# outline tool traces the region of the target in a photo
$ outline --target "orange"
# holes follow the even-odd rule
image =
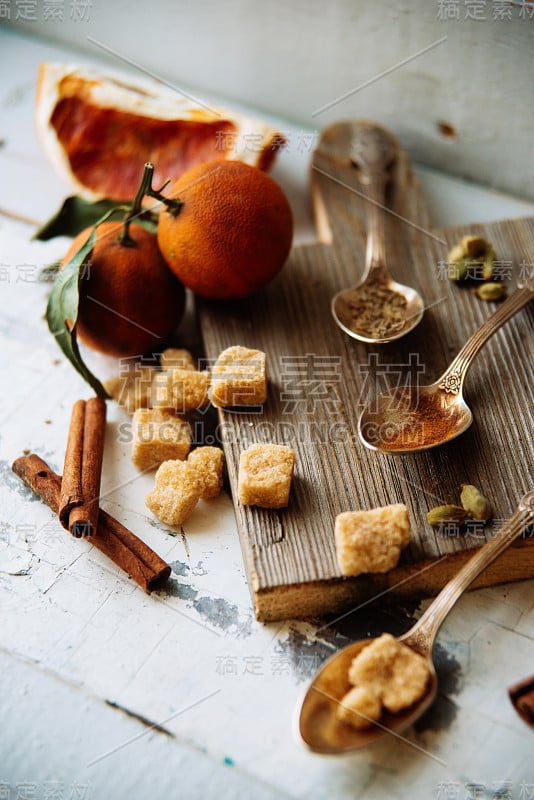
[[[96,243],[82,272],[77,330],[79,340],[95,350],[118,357],[141,355],[157,347],[174,329],[182,317],[185,301],[185,290],[168,268],[159,251],[155,235],[137,225],[130,225],[130,234],[136,246],[122,245],[117,239],[122,227],[122,222],[106,222],[98,226]],[[75,238],[61,265],[65,265],[87,240],[92,228],[88,227]]]
[[[35,113],[37,135],[49,159],[78,194],[89,199],[109,198],[128,201],[134,197],[143,163],[150,160],[156,167],[154,186],[160,185],[167,179],[174,180],[194,165],[217,158],[237,159],[268,170],[285,138],[273,128],[257,120],[235,112],[206,106],[187,98],[158,82],[110,76],[90,67],[76,68],[61,64],[45,63],[40,66]]]
[[[257,168],[235,161],[217,161],[193,167],[173,185],[169,193],[171,197],[180,199],[183,204],[177,214],[164,209],[160,214],[157,234],[160,249],[169,266],[184,285],[203,297],[217,299],[238,298],[251,294],[272,279],[282,267],[290,251],[293,232],[293,218],[287,198],[276,182]]]

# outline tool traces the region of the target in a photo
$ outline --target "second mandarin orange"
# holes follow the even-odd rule
[[[270,281],[282,268],[290,251],[293,233],[293,219],[291,209],[285,194],[275,181],[259,169],[237,161],[214,161],[199,165],[187,171],[170,189],[170,196],[181,200],[183,204],[178,213],[166,210],[161,211],[158,226],[158,244],[167,264],[183,284],[199,295],[210,299],[227,299],[248,296]]]

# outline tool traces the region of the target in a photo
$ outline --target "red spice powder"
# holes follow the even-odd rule
[[[369,440],[381,443],[391,450],[399,450],[435,444],[445,440],[457,429],[463,415],[461,410],[455,403],[456,397],[442,392],[429,394],[415,390],[406,389],[391,397],[389,407],[382,406],[375,420],[370,419],[362,431]]]

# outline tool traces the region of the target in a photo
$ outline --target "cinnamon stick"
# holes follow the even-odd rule
[[[93,535],[97,531],[99,509],[98,504],[103,457],[106,411],[106,404],[101,398],[95,397],[87,401],[79,400],[73,406],[66,449],[58,515],[63,526],[77,537]]]
[[[98,526],[91,538],[91,543],[128,574],[148,593],[162,586],[170,575],[171,567],[138,537],[105,511],[99,508],[98,515]],[[62,479],[36,453],[16,459],[12,466],[13,472],[31,488],[40,498],[47,505],[55,512],[59,511],[62,492]]]
[[[508,692],[512,703],[520,716],[527,724],[534,728],[534,675],[509,688]]]

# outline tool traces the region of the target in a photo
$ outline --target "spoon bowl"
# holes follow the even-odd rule
[[[302,699],[297,721],[300,738],[309,749],[316,753],[331,754],[342,754],[370,746],[383,739],[385,733],[400,734],[412,725],[433,703],[437,693],[437,676],[430,655],[428,657],[429,679],[424,695],[410,708],[396,714],[385,712],[379,721],[368,728],[358,729],[337,719],[336,710],[343,696],[352,688],[347,679],[348,670],[352,661],[364,647],[372,643],[374,639],[363,639],[351,644],[325,662]],[[407,644],[409,637],[405,636],[397,639]]]
[[[360,324],[356,310],[358,298],[370,283],[366,281],[351,288],[342,290],[333,297],[331,307],[332,314],[339,327],[351,337],[367,343],[378,344],[390,342],[402,337],[418,325],[422,318],[424,311],[423,301],[418,292],[414,289],[390,279],[380,285],[381,289],[393,293],[392,299],[395,303],[395,297],[403,297],[405,305],[396,316],[388,322],[386,318],[388,303],[376,309],[376,319],[373,323],[373,332]]]
[[[379,721],[370,721],[366,728],[358,729],[337,718],[337,709],[343,696],[351,687],[348,678],[350,663],[373,639],[359,640],[342,649],[325,662],[312,681],[297,709],[297,732],[302,742],[313,752],[325,754],[343,754],[364,748],[383,740],[388,734],[402,739],[402,732],[410,726],[431,706],[437,694],[438,682],[432,659],[433,644],[440,626],[461,595],[483,570],[517,539],[534,520],[534,490],[530,490],[521,500],[515,512],[486,544],[480,548],[445,586],[410,631],[398,638],[400,642],[414,650],[426,659],[429,670],[429,676],[424,694],[412,705],[399,713],[383,713]]]
[[[437,382],[427,386],[407,386],[393,389],[380,395],[363,410],[358,423],[359,437],[368,448],[391,454],[407,454],[433,448],[439,444],[448,443],[466,431],[472,423],[473,415],[461,393],[456,395],[444,391]]]
[[[472,423],[473,415],[462,395],[463,383],[468,370],[478,352],[493,334],[516,313],[534,298],[534,291],[526,286],[516,290],[486,321],[469,339],[440,378],[431,385],[408,385],[397,387],[378,396],[363,410],[358,422],[358,434],[363,444],[370,449],[396,455],[416,452],[429,449],[449,442],[466,431]]]

